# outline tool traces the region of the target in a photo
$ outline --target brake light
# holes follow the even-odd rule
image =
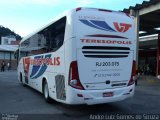
[[[132,83],[133,85],[135,81],[136,69],[136,62],[137,61],[133,60],[132,69],[131,77],[129,81],[128,86],[132,85]]]
[[[135,76],[136,74],[136,62],[137,61],[133,60],[132,71],[132,75]]]
[[[79,77],[78,68],[77,61],[72,61],[70,65],[69,74],[69,79],[68,84],[72,87],[77,89],[84,90],[84,88],[81,83]]]

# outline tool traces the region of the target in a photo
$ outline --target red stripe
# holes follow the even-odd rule
[[[128,39],[128,38],[121,36],[113,35],[109,35],[99,34],[95,34],[93,35],[87,35],[85,36],[92,37],[100,37],[113,38],[119,38]]]

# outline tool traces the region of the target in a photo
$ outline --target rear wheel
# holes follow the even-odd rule
[[[51,98],[49,96],[49,91],[47,82],[45,81],[43,85],[43,94],[46,102],[50,103],[51,102]]]
[[[20,81],[23,86],[25,86],[25,82],[24,84],[22,73],[20,73]]]

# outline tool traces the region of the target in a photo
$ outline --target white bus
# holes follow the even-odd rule
[[[134,83],[136,64],[135,57],[136,59],[136,34],[134,18],[125,13],[108,10],[91,8],[77,8],[58,17],[49,24],[23,39],[20,43],[19,50],[18,78],[23,85],[27,85],[37,90],[43,94],[46,101],[50,101],[51,98],[59,102],[70,104],[86,104],[90,105],[95,104],[99,104],[120,101],[133,96],[135,84]]]

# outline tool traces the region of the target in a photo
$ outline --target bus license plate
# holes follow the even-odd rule
[[[103,92],[103,97],[112,97],[113,96],[113,92],[105,92],[104,94]]]

